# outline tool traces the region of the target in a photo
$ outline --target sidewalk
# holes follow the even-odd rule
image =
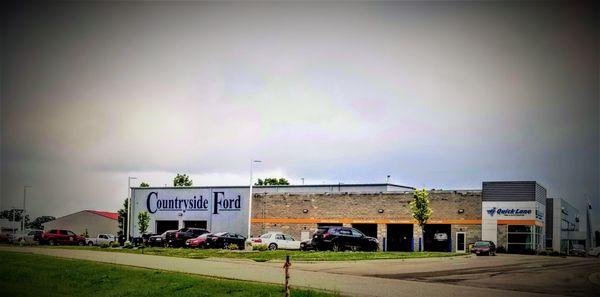
[[[267,283],[283,284],[284,278],[283,269],[275,266],[271,263],[261,263],[243,260],[227,261],[204,259],[192,259],[147,255],[79,250],[70,250],[27,247],[0,247],[4,251],[23,252],[68,258],[155,269],[202,275],[215,277]],[[294,269],[294,264],[292,261],[290,286],[327,290],[337,292],[345,296],[362,296],[366,297],[385,296],[408,296],[412,297],[427,296],[448,296],[465,297],[496,296],[500,297],[509,296],[552,296],[547,295],[452,285],[437,283],[427,283],[390,279],[301,270]]]

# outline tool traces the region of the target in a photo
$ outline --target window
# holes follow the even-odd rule
[[[532,226],[524,225],[509,225],[508,228],[508,232],[523,232],[527,233],[532,232]]]
[[[67,231],[67,235],[72,235],[70,236],[75,235],[74,232],[70,231]]]
[[[269,239],[270,238],[272,234],[265,234],[261,236],[260,237],[260,238],[265,239]]]
[[[290,241],[295,241],[295,239],[289,235],[283,235],[285,239],[285,240]]]
[[[339,232],[340,235],[351,236],[352,236],[352,232],[350,230],[346,229],[340,229]]]
[[[99,238],[103,239],[107,239],[107,236],[105,235],[100,235]]]
[[[351,228],[352,236],[357,237],[363,237],[364,235],[363,233],[356,229],[352,229]]]
[[[58,233],[57,232],[57,230],[53,229],[54,230],[50,230],[49,233],[54,234]]]
[[[61,235],[68,235],[67,231],[65,230],[61,230],[59,231]]]
[[[279,234],[277,234],[275,238],[277,240],[284,240],[284,239],[283,235]]]

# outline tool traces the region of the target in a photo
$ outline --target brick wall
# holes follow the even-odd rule
[[[409,203],[413,198],[413,193],[333,194],[256,194],[253,199],[253,218],[266,220],[268,222],[252,223],[252,235],[258,235],[268,231],[282,231],[300,239],[301,231],[308,230],[311,234],[316,230],[318,222],[340,223],[351,227],[351,223],[359,221],[378,224],[377,233],[380,240],[386,236],[386,223],[413,223],[410,212]],[[467,232],[467,243],[481,239],[481,224],[472,222],[481,220],[481,192],[441,191],[431,191],[430,196],[430,202],[433,212],[430,223],[453,223],[452,236],[461,228]],[[416,225],[414,229],[415,247],[417,247],[420,229]],[[288,219],[287,222],[274,222],[273,219]],[[460,224],[460,220],[471,221],[471,223]],[[465,212],[459,213],[459,208]],[[289,222],[291,218],[294,222]]]

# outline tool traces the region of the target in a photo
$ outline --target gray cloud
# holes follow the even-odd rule
[[[85,208],[116,210],[126,193],[126,176],[133,175],[157,185],[167,184],[176,172],[190,172],[197,184],[247,184],[248,159],[260,157],[259,175],[280,174],[298,182],[301,176],[312,182],[375,182],[392,173],[393,182],[433,188],[480,188],[482,180],[533,179],[542,182],[553,196],[560,196],[583,208],[587,197],[600,209],[598,182],[600,125],[598,118],[597,24],[592,13],[582,7],[545,3],[522,4],[492,3],[314,3],[142,3],[136,4],[100,3],[18,4],[3,10],[1,208],[20,205],[23,184],[31,185],[32,214],[60,215]]]

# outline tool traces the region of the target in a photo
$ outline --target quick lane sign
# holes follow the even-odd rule
[[[529,209],[507,208],[499,208],[493,207],[487,210],[488,215],[493,216],[496,214],[498,215],[511,216],[521,216],[530,215],[533,211]]]

